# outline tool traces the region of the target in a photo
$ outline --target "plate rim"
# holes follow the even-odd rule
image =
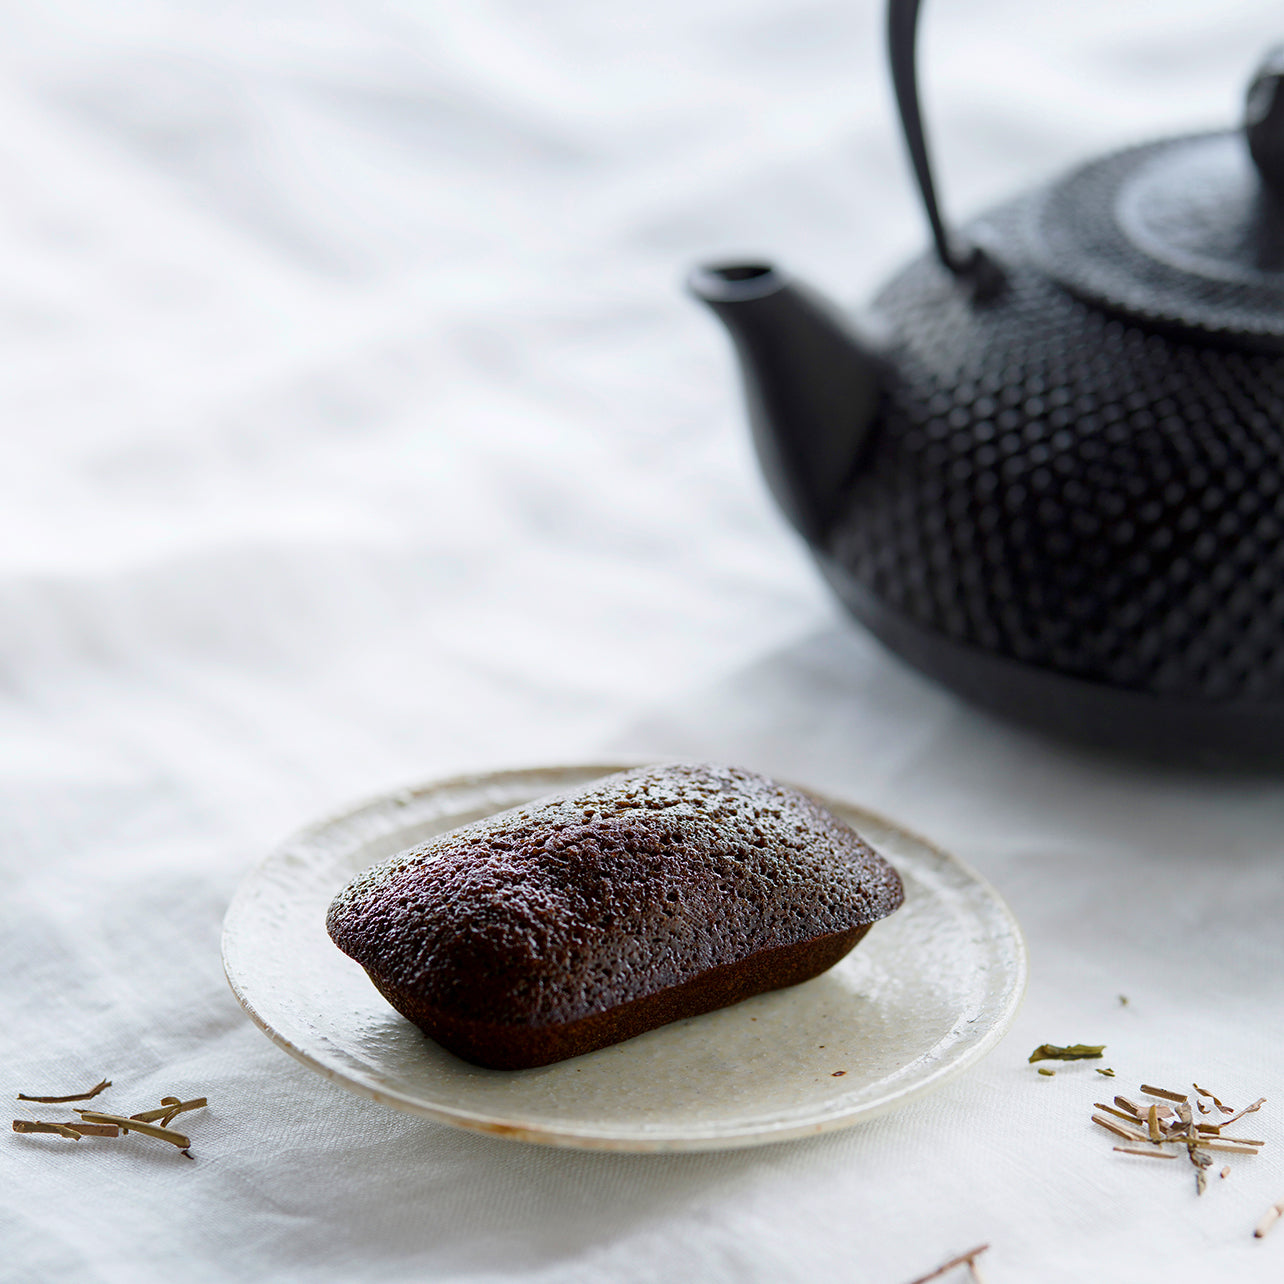
[[[301,827],[279,842],[244,874],[224,913],[219,954],[227,983],[244,1012],[272,1043],[331,1083],[390,1108],[490,1136],[560,1148],[632,1153],[687,1153],[731,1150],[801,1139],[853,1126],[914,1101],[972,1066],[988,1054],[1008,1032],[1024,1000],[1029,978],[1029,951],[1019,921],[999,891],[965,860],[880,812],[774,775],[777,783],[801,791],[828,808],[853,813],[914,842],[963,874],[992,904],[1007,925],[1013,956],[1012,982],[1002,1011],[988,1029],[955,1059],[940,1065],[911,1087],[899,1089],[853,1110],[841,1110],[807,1122],[757,1125],[754,1132],[703,1134],[692,1128],[680,1137],[612,1134],[608,1131],[570,1124],[529,1126],[480,1112],[433,1104],[365,1081],[359,1073],[340,1071],[296,1043],[261,1014],[237,980],[235,923],[257,896],[259,876],[269,867],[338,826],[355,823],[363,814],[407,802],[418,796],[559,772],[614,774],[624,770],[684,760],[658,756],[610,762],[549,763],[457,773],[374,794]]]

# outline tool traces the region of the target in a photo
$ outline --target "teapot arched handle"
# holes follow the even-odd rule
[[[981,247],[970,243],[950,231],[944,223],[937,200],[920,107],[916,71],[916,43],[920,0],[888,0],[888,49],[894,89],[904,135],[939,257],[944,266],[979,297],[989,297],[1002,289],[1003,277],[1001,268]]]
[[[1284,202],[1284,45],[1279,45],[1268,52],[1249,87],[1246,97],[1244,128],[1249,150],[1262,180],[1277,202]]]

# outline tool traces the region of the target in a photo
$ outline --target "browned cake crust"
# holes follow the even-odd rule
[[[499,1069],[529,1068],[588,1052],[657,1027],[815,976],[845,956],[874,922],[899,907],[904,893],[897,873],[847,826],[810,798],[745,770],[701,764],[672,764],[622,773],[574,793],[539,801],[436,838],[359,874],[333,901],[326,924],[334,943],[363,966],[387,1001],[441,1045],[471,1062]]]

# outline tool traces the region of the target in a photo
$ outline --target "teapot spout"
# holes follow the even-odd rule
[[[769,489],[793,526],[813,545],[822,543],[877,415],[886,367],[877,342],[860,334],[832,303],[767,264],[700,266],[689,276],[689,290],[715,313],[729,331],[740,363],[754,444]]]

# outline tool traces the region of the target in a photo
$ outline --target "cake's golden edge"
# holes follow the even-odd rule
[[[863,938],[873,924],[865,923],[843,932],[764,950],[748,957],[707,970],[688,981],[568,1023],[535,1027],[470,1021],[432,1007],[417,995],[387,987],[368,972],[379,993],[399,1012],[445,1049],[472,1064],[499,1070],[529,1069],[582,1055],[670,1023],[732,1005],[750,997],[810,980],[836,964]]]

